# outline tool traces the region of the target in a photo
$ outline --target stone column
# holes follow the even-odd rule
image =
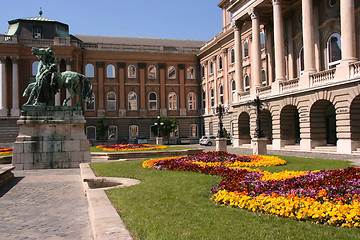
[[[274,36],[275,58],[275,81],[281,81],[285,80],[285,54],[284,41],[283,20],[281,6],[281,0],[274,0],[272,1],[273,5],[274,29]]]
[[[160,93],[158,99],[160,107],[160,115],[163,116],[167,116],[167,112],[166,99],[167,99],[166,92],[166,88],[165,84],[166,78],[166,63],[159,63],[158,65],[159,69],[159,73],[160,89]]]
[[[0,95],[0,116],[6,116],[8,115],[7,96],[6,74],[6,57],[0,56],[0,88],[1,86]]]
[[[179,73],[178,75],[180,87],[179,99],[180,107],[180,116],[186,116],[186,110],[187,108],[186,103],[187,97],[185,89],[185,64],[178,64],[178,69]]]
[[[224,86],[224,103],[225,105],[229,105],[231,102],[231,95],[230,90],[231,78],[229,81],[228,68],[228,58],[227,49],[223,49],[222,52],[223,69],[222,71]]]
[[[138,63],[139,71],[140,89],[139,99],[140,105],[140,116],[146,116],[147,114],[146,105],[146,101],[147,99],[145,86],[146,70],[146,63],[140,62]]]
[[[355,25],[355,9],[354,0],[341,0],[340,3],[340,9],[341,31],[341,35],[342,57],[342,62],[350,63],[351,62],[357,61],[356,54]]]
[[[289,18],[288,22],[287,23],[287,32],[288,50],[288,78],[289,80],[294,79],[294,62],[296,62],[296,57],[294,57],[294,50],[293,39],[293,35],[292,22],[293,24],[292,18]]]
[[[242,57],[241,35],[241,30],[243,23],[243,22],[236,21],[233,27],[234,27],[234,34],[235,44],[234,48],[235,52],[235,76],[236,88],[237,92],[244,92],[243,72]],[[236,97],[235,102],[238,102],[239,97]]]
[[[312,73],[316,72],[315,63],[315,52],[314,47],[315,43],[314,36],[314,26],[313,5],[313,1],[311,0],[302,0],[302,12],[303,30],[303,34],[304,56],[304,68],[305,66],[304,72],[307,73]]]
[[[119,116],[126,116],[126,102],[125,85],[125,76],[126,70],[125,72],[126,64],[125,62],[119,62],[117,65],[118,69],[119,79]]]
[[[259,10],[255,9],[255,8],[251,8],[249,12],[252,22],[252,39],[251,70],[251,85],[250,83],[251,91],[251,95],[255,97],[256,93],[256,88],[260,87],[262,86],[261,71],[262,67],[261,66],[261,56],[260,35]]]
[[[66,71],[71,71],[71,65],[72,59],[66,59]],[[70,97],[70,94],[68,90],[66,88],[66,98]],[[72,106],[72,101],[74,100],[70,100],[69,102],[68,100],[68,106]]]
[[[95,93],[96,98],[98,99],[97,104],[98,102],[98,108],[97,113],[98,117],[103,117],[105,116],[104,99],[104,71],[105,63],[103,62],[96,62],[96,64],[98,75],[98,86],[97,90],[98,92],[97,94]]]
[[[59,106],[62,105],[61,100],[61,96],[60,91],[56,93],[55,96],[55,106]],[[60,72],[61,72],[60,66],[61,62],[60,59],[57,59],[56,61],[57,67],[57,71]]]
[[[19,78],[18,67],[19,57],[13,57],[11,58],[12,62],[12,103],[11,116],[20,116],[19,101]]]

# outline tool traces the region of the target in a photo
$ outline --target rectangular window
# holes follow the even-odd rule
[[[42,31],[41,27],[34,27],[33,30],[33,38],[37,39],[41,39],[42,37]]]

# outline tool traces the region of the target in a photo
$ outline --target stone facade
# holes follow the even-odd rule
[[[327,1],[313,1],[309,0],[295,1],[274,1],[270,2],[254,1],[233,1],[223,0],[218,5],[223,9],[224,23],[223,31],[204,45],[198,54],[202,71],[202,85],[204,108],[204,127],[207,134],[217,129],[218,120],[211,109],[222,103],[228,107],[228,115],[224,117],[224,126],[231,134],[235,146],[250,144],[255,132],[256,124],[256,111],[250,103],[257,95],[265,102],[261,115],[265,135],[274,150],[292,146],[299,150],[310,151],[315,148],[326,147],[339,153],[351,153],[360,147],[359,128],[358,121],[359,117],[360,81],[360,48],[359,33],[360,1],[355,0]],[[222,60],[222,68],[217,67]]]

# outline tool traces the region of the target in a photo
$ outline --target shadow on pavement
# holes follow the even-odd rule
[[[0,187],[0,199],[3,196],[16,185],[25,177],[14,177],[14,178],[10,180]]]

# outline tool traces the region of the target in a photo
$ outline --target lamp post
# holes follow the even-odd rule
[[[260,116],[263,103],[260,99],[258,95],[253,101],[249,102],[249,104],[255,106],[256,108],[256,127],[254,137],[252,140],[253,154],[256,155],[266,155],[267,153],[267,148],[266,144],[267,140],[265,136],[261,127],[261,120]]]
[[[163,137],[162,139],[161,134],[160,127],[165,124],[162,121],[161,123],[161,118],[159,115],[157,118],[157,122],[154,123],[155,126],[157,126],[157,130],[156,145],[163,145]]]
[[[222,120],[224,115],[227,111],[227,107],[226,109],[223,105],[218,105],[217,107],[212,110],[215,112],[213,113],[218,115],[219,121],[218,128],[219,126],[216,142],[216,151],[222,151],[227,152],[227,140],[225,137],[225,135],[223,129],[223,124]]]

